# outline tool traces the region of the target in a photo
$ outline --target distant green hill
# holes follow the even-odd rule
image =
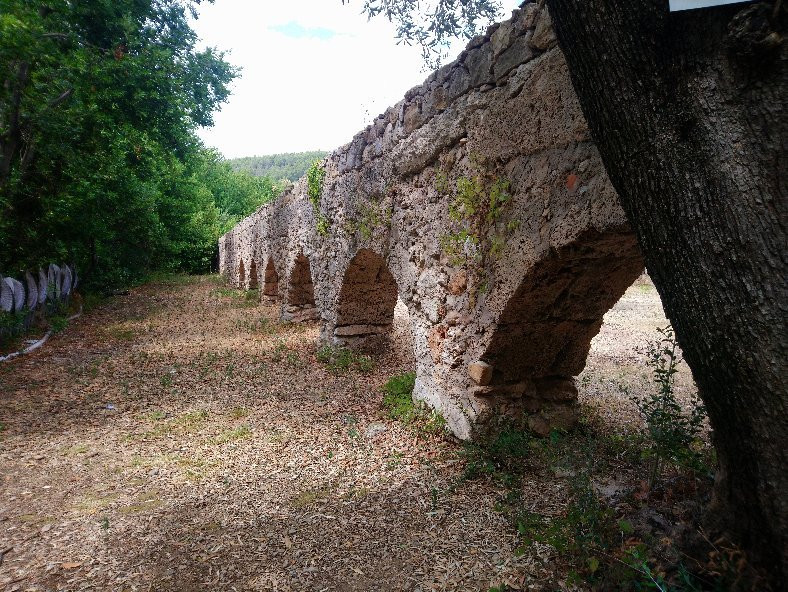
[[[311,152],[289,153],[247,157],[231,159],[227,161],[234,170],[248,172],[255,176],[267,176],[276,180],[285,179],[295,181],[304,175],[311,164],[316,160],[324,158],[328,153],[323,151],[309,151]]]

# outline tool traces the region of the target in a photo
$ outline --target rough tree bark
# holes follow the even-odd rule
[[[560,45],[568,61],[572,80],[608,172],[639,240],[645,259],[708,410],[719,462],[713,512],[739,541],[771,568],[776,581],[788,576],[788,312],[787,264],[788,256],[788,105],[788,41],[784,40],[788,18],[780,3],[742,4],[669,14],[667,0],[547,0]]]

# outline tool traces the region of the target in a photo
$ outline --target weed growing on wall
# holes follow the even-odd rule
[[[321,161],[317,160],[312,164],[307,172],[307,192],[309,200],[312,204],[316,219],[316,226],[318,233],[322,236],[327,236],[329,228],[329,221],[320,211],[320,198],[323,190],[323,186],[326,173],[325,169],[321,166]]]
[[[392,207],[384,207],[383,204],[375,202],[362,203],[359,207],[359,217],[356,219],[348,219],[345,230],[350,234],[355,233],[359,233],[363,240],[370,240],[374,235],[376,230],[381,229],[389,228],[392,220],[393,212]]]
[[[453,188],[445,171],[437,171],[435,183],[435,188],[440,194],[449,196],[449,218],[451,222],[451,230],[439,238],[442,250],[449,258],[451,265],[466,266],[472,274],[473,284],[472,301],[478,294],[486,291],[490,281],[490,277],[484,277],[488,264],[501,256],[507,237],[516,230],[519,225],[517,220],[505,221],[506,206],[512,201],[509,181],[500,177],[480,173],[470,177],[458,177]]]

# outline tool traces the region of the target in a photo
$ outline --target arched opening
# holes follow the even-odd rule
[[[489,345],[480,359],[487,365],[475,368],[477,383],[484,384],[485,394],[505,394],[525,397],[525,409],[536,412],[549,408],[565,408],[564,419],[556,423],[570,423],[577,395],[574,379],[584,368],[592,339],[600,330],[604,315],[618,300],[643,271],[643,260],[633,234],[604,234],[594,231],[586,233],[572,244],[555,251],[534,266],[508,301],[498,321]],[[541,425],[537,432],[557,426]]]
[[[333,337],[343,341],[355,341],[388,333],[391,328],[394,317],[394,310],[397,303],[397,285],[383,258],[369,249],[361,249],[352,259],[345,273],[339,299],[336,324]]]
[[[241,259],[239,264],[238,277],[238,286],[242,288],[245,284],[246,278],[245,268],[243,260]]]
[[[279,278],[274,265],[273,258],[269,257],[264,271],[263,280],[263,296],[270,300],[273,300],[277,298],[279,293]]]
[[[256,260],[252,259],[250,265],[249,276],[248,289],[253,290],[258,288],[258,280]]]
[[[314,293],[314,288],[312,280],[310,263],[307,257],[300,253],[296,258],[289,280],[287,292],[287,304],[283,316],[284,320],[299,322],[318,319],[319,314],[315,306]]]

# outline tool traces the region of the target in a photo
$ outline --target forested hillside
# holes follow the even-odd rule
[[[217,238],[237,220],[277,194],[277,187],[270,181],[235,172],[218,155],[204,148],[195,135],[197,127],[213,125],[212,113],[228,98],[228,85],[238,74],[216,49],[198,50],[188,19],[192,3],[175,0],[49,1],[3,0],[0,21],[0,272],[10,276],[52,261],[74,263],[86,283],[97,289],[123,285],[145,276],[151,270],[207,271],[215,252]]]
[[[235,171],[244,171],[256,176],[268,176],[274,179],[286,179],[294,182],[304,175],[312,163],[316,160],[324,158],[328,153],[323,151],[308,151],[310,152],[288,153],[230,159],[229,162]]]

